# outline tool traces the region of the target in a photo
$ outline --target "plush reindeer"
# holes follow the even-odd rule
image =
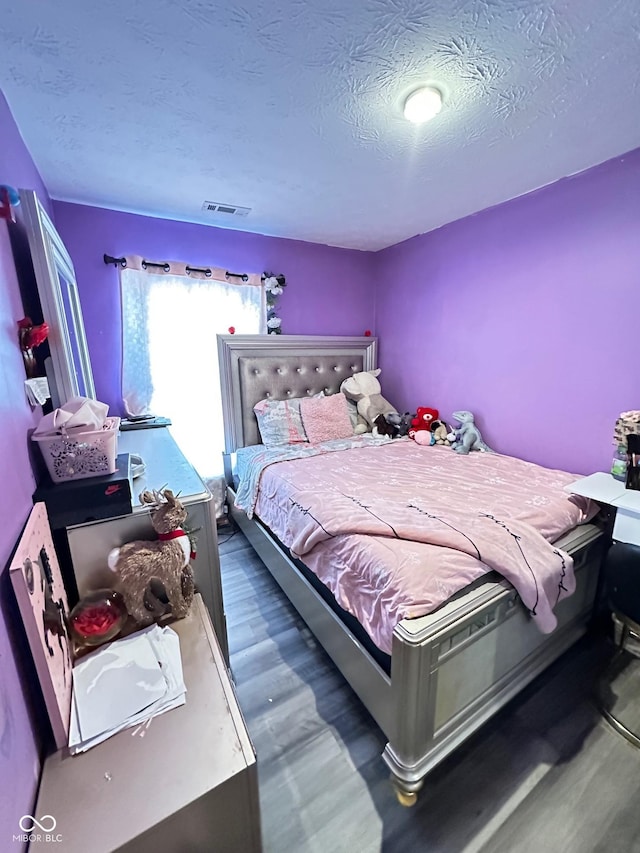
[[[120,576],[122,594],[128,611],[140,627],[147,626],[162,616],[169,610],[175,618],[183,618],[188,612],[194,596],[194,579],[189,560],[194,556],[188,535],[182,527],[187,517],[187,511],[171,490],[165,489],[161,493],[145,491],[140,495],[140,502],[151,507],[151,522],[158,535],[158,541],[135,540],[111,551],[108,556],[108,566]]]

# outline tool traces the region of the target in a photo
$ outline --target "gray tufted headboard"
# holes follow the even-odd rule
[[[283,399],[316,394],[322,390],[327,394],[337,393],[343,380],[355,372],[376,368],[377,339],[372,337],[315,337],[284,335],[217,335],[225,436],[225,454],[231,454],[240,447],[261,443],[253,406],[264,398]]]

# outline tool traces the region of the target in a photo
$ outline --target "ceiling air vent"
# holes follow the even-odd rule
[[[245,217],[250,213],[251,208],[215,202],[203,201],[202,210],[209,213],[225,215]]]

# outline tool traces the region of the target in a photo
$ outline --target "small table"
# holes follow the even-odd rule
[[[614,478],[610,473],[597,472],[565,486],[565,491],[592,499],[597,502],[611,506],[616,509],[616,514],[612,536],[615,541],[636,545],[640,545],[640,491],[626,489],[624,483]]]

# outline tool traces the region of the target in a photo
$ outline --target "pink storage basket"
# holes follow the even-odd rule
[[[57,483],[77,479],[107,475],[116,471],[117,444],[120,422],[120,417],[107,417],[102,430],[78,431],[52,436],[31,436],[38,443],[52,480]]]

